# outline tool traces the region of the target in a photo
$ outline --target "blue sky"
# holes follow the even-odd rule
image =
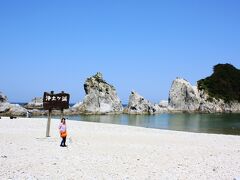
[[[173,80],[177,77],[183,77],[193,84],[198,80],[211,74],[213,65],[220,63],[230,63],[240,69],[240,2],[231,0],[204,0],[174,1],[132,0],[110,1],[103,0],[75,1],[47,0],[35,1],[1,0],[0,5],[0,43],[1,85],[0,90],[6,94],[10,101],[21,102],[29,101],[36,96],[42,96],[43,92],[53,90],[57,92],[63,90],[70,93],[72,102],[81,101],[84,96],[83,84],[86,78],[99,71],[103,73],[105,80],[114,85],[123,103],[127,102],[131,90],[135,90],[153,102],[158,102],[162,99],[167,99],[169,89]]]

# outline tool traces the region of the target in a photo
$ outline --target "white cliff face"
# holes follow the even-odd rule
[[[189,82],[181,78],[176,78],[178,79],[174,80],[171,88],[169,94],[169,110],[172,111],[182,111],[193,112],[214,113],[235,112],[240,112],[240,103],[238,102],[233,102],[227,103],[220,99],[211,98],[206,92],[198,90],[197,86],[192,86]]]
[[[240,112],[240,103],[236,101],[234,101],[227,103],[225,102],[221,99],[210,98],[208,94],[207,93],[203,91],[199,91],[200,97],[200,106],[199,110],[200,112],[209,113],[228,113],[230,112],[235,113]]]
[[[173,81],[169,94],[169,108],[173,110],[182,111],[197,111],[199,108],[200,103],[199,101],[199,97],[197,89],[192,86],[189,82],[181,78],[177,78],[177,79]]]
[[[238,102],[232,102],[226,105],[225,106],[225,110],[230,111],[228,112],[239,113],[240,111],[240,103]]]
[[[7,96],[5,96],[1,91],[0,93],[0,115],[15,116],[26,116],[27,114],[27,110],[19,105],[17,104],[11,104],[8,102],[7,101]]]
[[[97,73],[96,75],[91,77],[87,79],[84,85],[84,87],[86,95],[83,100],[82,104],[79,105],[78,110],[82,113],[98,114],[111,113],[120,113],[124,110],[123,109],[121,102],[118,96],[117,95],[116,89],[111,85],[104,81],[101,73]]]
[[[147,100],[136,92],[132,91],[129,97],[129,102],[127,108],[125,109],[125,113],[132,114],[151,114],[160,113],[166,111],[166,108],[164,108],[157,104],[153,104],[149,101]]]

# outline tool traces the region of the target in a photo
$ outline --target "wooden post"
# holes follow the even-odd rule
[[[60,119],[62,119],[64,116],[64,112],[63,114],[64,110],[62,108],[61,111],[61,115]]]
[[[53,110],[49,109],[48,115],[48,119],[46,133],[46,137],[50,137],[50,131],[51,117],[51,111]]]
[[[61,114],[60,118],[62,119],[64,115],[63,113],[64,111],[63,107],[61,110]],[[64,93],[64,91],[61,91],[61,93]]]
[[[48,114],[48,119],[46,133],[46,137],[50,137],[50,129],[51,121],[51,117],[52,109],[49,109]],[[51,94],[54,94],[54,91],[51,91]]]

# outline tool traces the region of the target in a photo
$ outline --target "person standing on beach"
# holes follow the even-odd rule
[[[59,132],[60,130],[60,129],[63,123],[63,118],[62,118],[58,128],[59,128]]]
[[[67,130],[66,124],[66,120],[67,119],[63,118],[62,117],[61,122],[59,126],[60,135],[62,139],[60,146],[63,147],[67,147],[66,144]]]

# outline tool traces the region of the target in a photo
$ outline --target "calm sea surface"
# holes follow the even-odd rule
[[[171,130],[184,131],[195,132],[208,133],[227,134],[240,135],[240,114],[190,114],[180,113],[178,114],[169,114],[147,115],[124,115],[126,114],[118,115],[89,115],[69,116],[65,116],[70,120],[106,123],[117,124],[143,127],[150,128],[164,129]],[[54,116],[58,119],[59,117]]]

